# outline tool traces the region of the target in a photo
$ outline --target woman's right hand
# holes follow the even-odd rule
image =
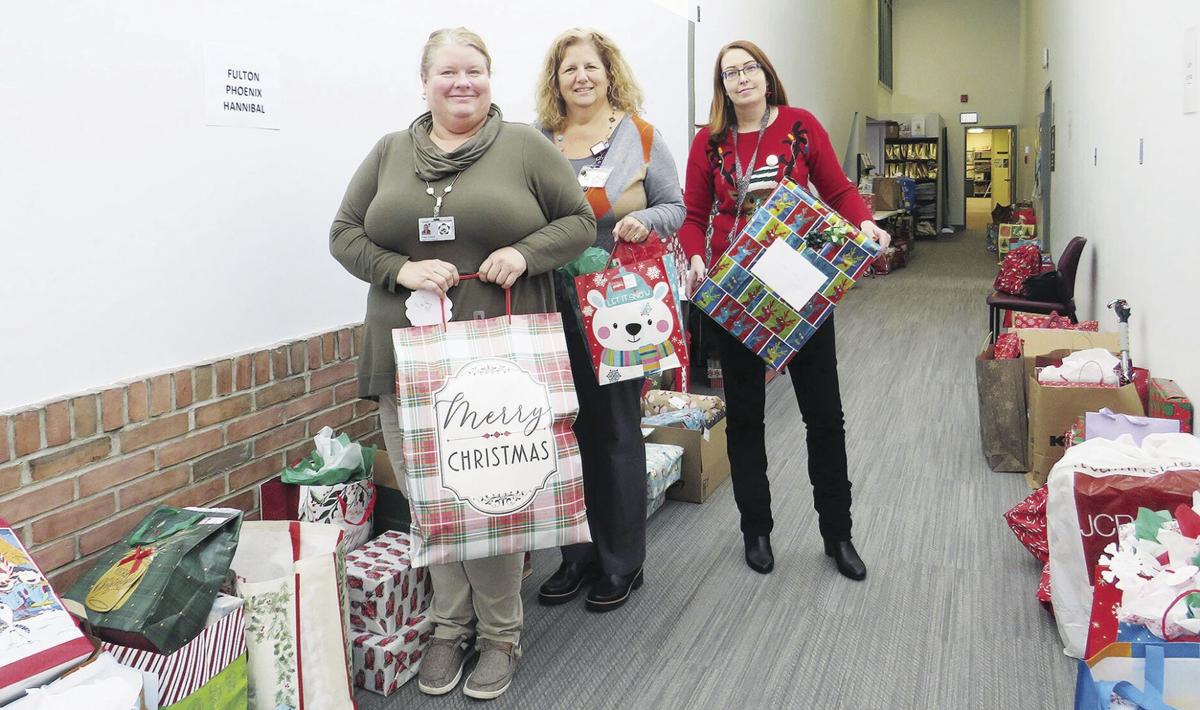
[[[397,284],[409,290],[427,289],[435,291],[440,295],[445,295],[448,290],[459,283],[459,273],[453,264],[441,260],[431,259],[419,261],[407,261],[399,270],[396,277]]]
[[[688,297],[692,295],[698,285],[705,277],[707,269],[704,261],[702,257],[694,254],[691,258],[687,275],[687,282],[686,289]]]

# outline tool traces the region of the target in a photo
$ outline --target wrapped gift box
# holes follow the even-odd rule
[[[867,272],[879,250],[878,245],[826,205],[789,180],[784,180],[749,220],[748,224],[732,239],[729,248],[713,264],[691,300],[716,323],[761,357],[774,370],[782,370],[827,318],[852,285]]]
[[[667,489],[680,480],[684,448],[679,446],[663,444],[646,443],[647,478],[647,519],[665,503]]]
[[[1152,417],[1176,419],[1180,421],[1180,432],[1185,433],[1192,433],[1194,413],[1193,404],[1173,380],[1162,378],[1151,378],[1150,384],[1149,403],[1147,414]]]
[[[388,531],[348,554],[346,558],[346,569],[350,603],[350,621],[352,629],[383,636],[391,635],[427,609],[432,592],[431,580],[426,568],[412,569],[409,558],[410,538],[405,532]]]
[[[365,632],[355,635],[352,640],[352,658],[354,682],[357,687],[386,696],[392,694],[417,673],[424,648],[433,634],[433,624],[426,616],[416,616],[395,633],[384,636]]]
[[[642,423],[644,427],[668,426],[700,431],[707,429],[707,423],[703,412],[693,406],[675,411],[671,411],[643,418]]]
[[[86,660],[94,650],[19,539],[6,521],[0,518],[0,607],[4,613],[0,620],[0,706],[18,697],[25,689],[45,684]]]
[[[247,653],[244,607],[242,598],[219,594],[202,631],[191,641],[173,653],[165,655],[106,642],[101,642],[101,650],[109,652],[122,665],[157,675],[160,685],[160,706],[165,708],[183,700],[197,691]],[[243,665],[241,675],[244,682],[245,670]]]

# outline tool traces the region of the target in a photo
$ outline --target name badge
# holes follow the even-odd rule
[[[419,242],[430,242],[451,241],[455,239],[455,233],[454,216],[444,217],[419,218]]]
[[[604,188],[612,170],[613,169],[604,167],[584,167],[579,174],[579,182],[582,188]]]

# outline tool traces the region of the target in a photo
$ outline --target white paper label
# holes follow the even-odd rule
[[[511,361],[497,358],[481,358],[465,365],[434,394],[436,440],[442,485],[462,501],[484,514],[501,515],[518,511],[526,506],[559,469],[553,429],[553,415],[548,387]]]
[[[796,310],[800,310],[825,284],[828,277],[782,239],[776,239],[749,271],[757,277],[776,294]]]

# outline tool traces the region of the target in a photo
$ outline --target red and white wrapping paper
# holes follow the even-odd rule
[[[352,638],[354,683],[357,687],[386,696],[392,694],[417,673],[424,648],[433,635],[433,622],[426,616],[416,616],[395,633],[385,636],[369,633],[360,633]]]
[[[428,608],[432,592],[431,578],[426,568],[412,568],[409,557],[410,539],[407,534],[396,531],[388,531],[349,553],[346,558],[346,568],[350,605],[350,623],[352,629],[385,636],[392,634]]]
[[[244,605],[240,598],[222,595],[217,599],[206,626],[193,640],[172,654],[164,655],[144,650],[130,648],[106,642],[101,642],[101,650],[111,653],[118,662],[125,666],[157,675],[160,683],[160,706],[166,707],[180,701],[198,690],[246,651]]]

